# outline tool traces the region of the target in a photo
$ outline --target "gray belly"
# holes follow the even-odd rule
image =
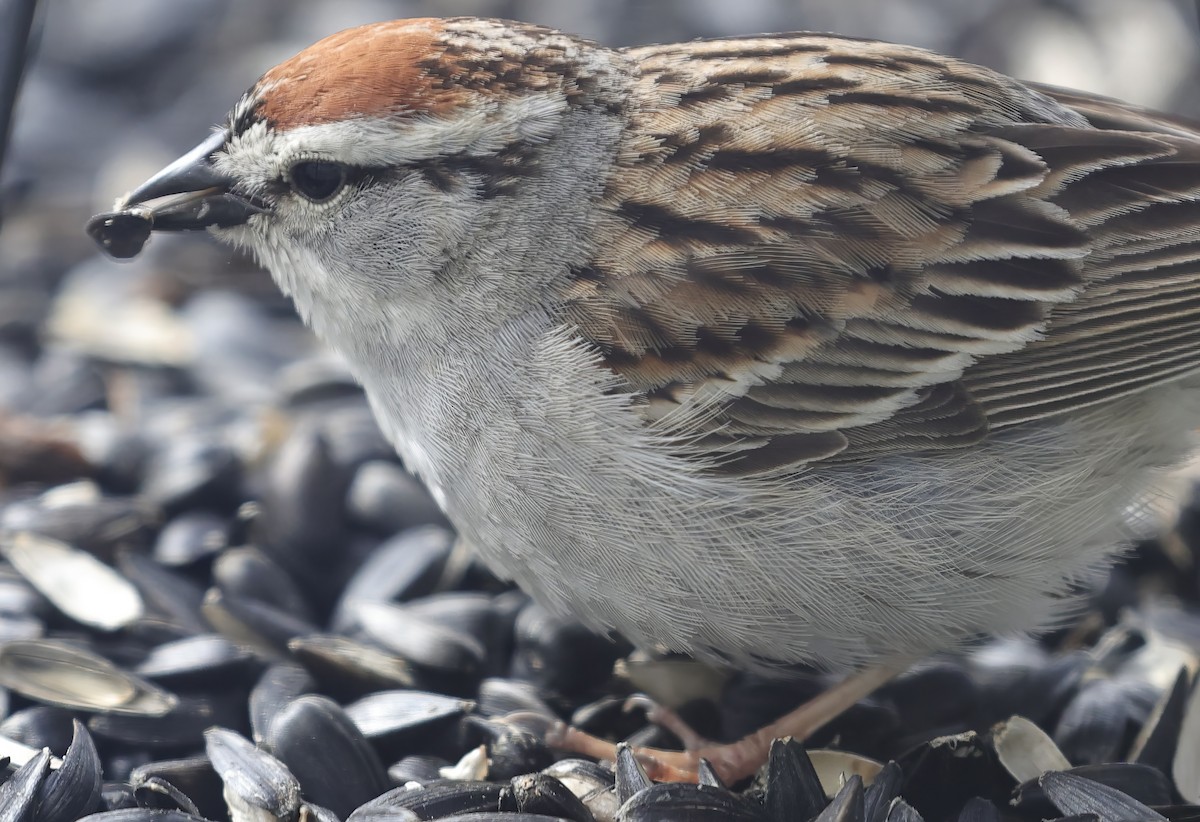
[[[654,435],[619,398],[605,397],[577,363],[544,363],[501,392],[481,396],[479,384],[439,411],[458,415],[383,422],[404,456],[433,483],[458,531],[499,574],[511,578],[551,609],[574,616],[597,630],[617,630],[637,643],[737,661],[748,668],[805,661],[840,669],[895,656],[916,656],[952,646],[971,634],[1030,630],[1061,615],[1073,582],[1099,569],[1123,543],[1122,509],[1143,491],[1154,470],[1186,456],[1188,434],[1200,413],[1198,394],[1190,384],[1166,386],[1080,414],[1002,431],[972,450],[888,458],[865,464],[822,466],[783,479],[736,479],[705,474]]]

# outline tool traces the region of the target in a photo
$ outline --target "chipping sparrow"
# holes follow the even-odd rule
[[[1121,509],[1135,499],[1155,470],[1181,460],[1200,404],[1200,126],[1085,94],[1029,86],[977,66],[910,47],[803,33],[615,50],[529,24],[463,18],[400,20],[337,33],[267,72],[236,105],[226,126],[94,221],[92,232],[116,254],[134,254],[150,230],[201,229],[255,251],[313,329],[351,363],[386,434],[480,556],[551,609],[642,643],[759,669],[804,660],[837,669],[916,657],[979,633],[1033,629],[1062,614],[1074,581],[1103,566],[1122,542]]]

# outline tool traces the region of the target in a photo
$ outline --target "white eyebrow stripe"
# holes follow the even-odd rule
[[[563,95],[526,94],[498,104],[490,101],[457,108],[453,119],[424,116],[408,119],[358,118],[346,121],[299,127],[276,135],[275,148],[280,157],[324,158],[353,165],[372,166],[389,166],[455,154],[478,156],[493,154],[516,142],[527,140],[544,140],[560,129],[561,116],[569,107]]]

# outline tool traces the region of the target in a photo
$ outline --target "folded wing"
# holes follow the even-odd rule
[[[577,272],[567,292],[567,318],[621,377],[650,424],[685,434],[730,472],[787,471],[810,462],[969,446],[996,428],[1102,402],[1200,368],[1200,133],[1183,122],[1086,95],[1048,90],[1038,93],[994,73],[914,49],[802,33],[784,41],[711,41],[684,64],[666,48],[640,50],[642,105],[605,196],[601,240],[591,268]]]

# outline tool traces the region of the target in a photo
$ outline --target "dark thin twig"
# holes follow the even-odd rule
[[[11,128],[16,101],[25,64],[29,37],[38,0],[0,0],[0,168],[2,168]]]

